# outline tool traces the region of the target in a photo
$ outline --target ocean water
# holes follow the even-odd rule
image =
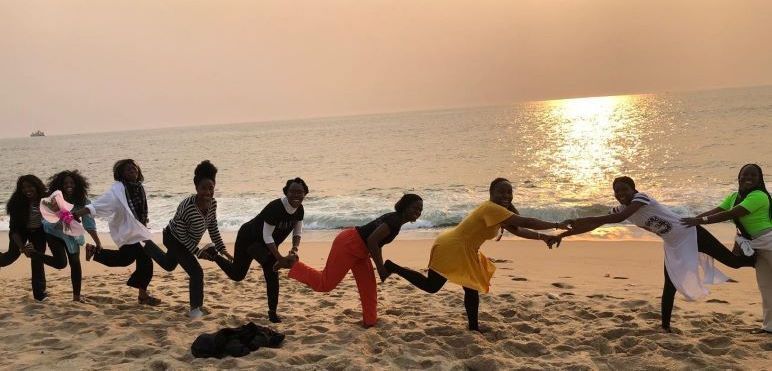
[[[736,189],[736,174],[742,165],[753,161],[772,174],[772,86],[696,92],[603,97],[519,103],[503,106],[348,117],[28,138],[0,139],[0,199],[4,210],[0,214],[0,229],[7,230],[8,220],[4,207],[19,175],[31,173],[45,179],[62,169],[79,169],[90,179],[92,197],[106,190],[112,182],[111,164],[124,157],[137,160],[144,174],[150,209],[151,229],[162,230],[184,196],[193,193],[192,172],[197,163],[208,158],[219,168],[216,191],[220,229],[235,231],[271,200],[279,197],[286,178],[304,177],[312,190],[304,203],[306,211],[305,229],[326,231],[364,223],[389,210],[403,192],[419,193],[425,200],[423,216],[407,229],[434,231],[458,223],[470,210],[487,198],[488,183],[497,176],[509,178],[515,187],[515,204],[524,215],[554,220],[606,213],[615,203],[610,185],[612,179],[623,174],[635,178],[638,188],[687,216],[716,206],[726,194]],[[594,236],[621,236],[600,231]]]

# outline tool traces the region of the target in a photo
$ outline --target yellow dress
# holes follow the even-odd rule
[[[434,242],[430,256],[429,267],[450,281],[465,287],[477,290],[485,293],[489,292],[490,280],[496,268],[479,250],[480,246],[487,240],[495,238],[501,223],[515,214],[505,208],[491,201],[486,201],[470,213],[459,225],[440,234]]]

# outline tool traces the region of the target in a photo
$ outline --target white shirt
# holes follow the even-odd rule
[[[120,182],[115,182],[108,191],[94,200],[89,204],[85,206],[90,212],[92,216],[102,218],[108,218],[108,224],[111,237],[118,247],[128,245],[148,240],[152,238],[150,230],[135,218],[127,202],[125,191],[125,186]]]
[[[729,278],[715,268],[712,257],[698,252],[696,228],[682,225],[679,216],[671,210],[644,193],[636,193],[631,201],[644,204],[634,214],[626,219],[640,227],[660,236],[664,240],[665,263],[666,270],[678,292],[690,300],[700,299],[710,293],[703,285],[726,282]],[[626,205],[621,205],[614,208],[611,212],[618,213],[625,209]],[[700,266],[703,270],[700,275]]]

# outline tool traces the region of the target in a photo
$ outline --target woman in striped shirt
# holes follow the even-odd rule
[[[144,251],[166,271],[173,271],[179,264],[189,276],[190,310],[190,317],[195,319],[203,315],[201,308],[203,301],[203,272],[197,257],[210,259],[215,252],[209,248],[199,249],[198,244],[207,229],[210,237],[213,242],[217,251],[226,254],[224,245],[218,229],[216,213],[217,205],[214,195],[215,181],[217,169],[210,161],[205,160],[195,168],[193,181],[197,193],[186,198],[180,203],[174,216],[163,231],[163,243],[167,249],[166,254],[154,243],[147,242]]]

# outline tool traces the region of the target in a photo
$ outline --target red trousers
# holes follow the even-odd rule
[[[334,240],[324,269],[320,271],[311,268],[298,260],[289,272],[289,277],[305,284],[317,292],[329,292],[336,287],[350,270],[353,274],[358,289],[363,311],[363,318],[365,326],[375,325],[377,318],[377,297],[376,280],[368,251],[364,242],[356,230],[352,228],[345,230],[338,234]]]

